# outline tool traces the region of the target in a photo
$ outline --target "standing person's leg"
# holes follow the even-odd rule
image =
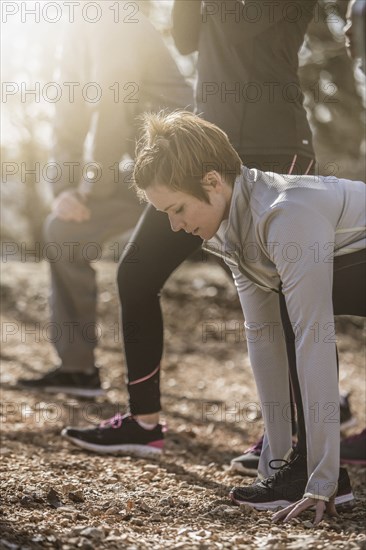
[[[366,250],[361,251],[334,258],[333,302],[335,315],[353,315],[366,317]],[[359,433],[351,436],[341,441],[340,450],[340,460],[342,464],[366,465],[366,428]]]
[[[125,197],[117,195],[103,200],[89,200],[88,205],[91,211],[90,220],[80,223],[63,221],[52,214],[46,220],[44,230],[48,259],[50,264],[51,280],[51,294],[50,298],[51,316],[51,325],[54,329],[53,341],[61,362],[60,367],[38,379],[19,381],[24,386],[30,388],[38,388],[50,391],[58,391],[62,390],[78,395],[98,395],[101,391],[99,373],[95,366],[94,351],[97,343],[96,320],[96,306],[97,296],[96,275],[92,264],[100,259],[102,243],[110,236],[123,232],[134,226],[141,211],[141,207],[132,201],[126,201]]]
[[[69,441],[83,448],[100,453],[123,451],[143,456],[161,452],[164,445],[163,425],[159,424],[160,398],[160,364],[163,348],[163,323],[160,302],[160,292],[166,280],[171,274],[189,255],[200,247],[202,240],[184,232],[175,233],[171,230],[167,215],[158,211],[148,205],[131,238],[130,246],[121,259],[118,274],[118,283],[120,295],[123,333],[127,366],[128,389],[130,398],[130,412],[125,415],[118,413],[112,418],[103,422],[96,428],[65,428],[62,433]]]
[[[172,273],[187,257],[201,246],[201,239],[181,231],[175,234],[171,229],[168,218],[165,213],[157,212],[152,206],[148,206],[140,220],[131,239],[135,251],[134,257],[127,251],[121,259],[118,274],[118,284],[120,297],[123,333],[126,357],[130,411],[134,415],[149,415],[160,412],[160,365],[163,349],[163,321],[160,303],[160,292],[167,279]]]
[[[344,255],[335,257],[334,262],[333,297],[334,315],[350,315],[366,317],[366,250],[364,249],[359,251]]]

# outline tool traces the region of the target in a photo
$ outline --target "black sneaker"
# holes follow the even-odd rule
[[[157,424],[153,429],[145,429],[137,422],[133,416],[128,414],[122,415],[118,413],[113,417],[101,423],[98,427],[82,429],[68,427],[63,430],[61,435],[76,445],[88,450],[99,453],[109,453],[122,452],[142,457],[154,454],[160,454],[164,446],[164,433],[165,429],[161,424]]]
[[[98,367],[94,367],[94,370],[91,374],[82,372],[65,372],[61,366],[52,370],[40,378],[34,379],[18,379],[18,385],[25,389],[32,390],[38,390],[50,393],[65,393],[76,396],[85,397],[97,397],[105,393],[101,386]]]
[[[292,503],[302,499],[307,482],[307,473],[306,458],[299,454],[294,453],[292,459],[283,466],[281,466],[275,474],[264,480],[258,481],[249,486],[233,488],[230,493],[230,497],[235,504],[245,504],[250,506],[259,510],[273,510],[279,508],[284,508]],[[350,482],[347,471],[341,467],[340,469],[337,494],[335,500],[336,505],[348,503],[354,499]]]
[[[259,460],[262,449],[263,443],[263,435],[253,446],[249,448],[241,455],[231,460],[230,467],[230,471],[237,472],[243,474],[255,476],[257,475]]]
[[[340,458],[341,464],[349,464],[366,467],[366,428],[362,432],[351,436],[341,441],[340,448]]]
[[[349,399],[350,393],[345,394],[340,394],[340,429],[345,430],[351,427],[356,424],[356,420],[352,413],[350,406]]]

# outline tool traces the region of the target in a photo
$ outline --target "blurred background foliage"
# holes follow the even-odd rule
[[[319,0],[316,15],[309,28],[306,41],[300,53],[300,75],[306,106],[314,137],[314,144],[322,173],[361,179],[365,179],[365,76],[349,59],[344,44],[343,28],[348,0]],[[30,250],[35,243],[40,242],[42,224],[49,207],[51,196],[49,186],[42,177],[42,167],[49,161],[52,145],[52,119],[54,104],[46,101],[34,102],[31,96],[25,101],[21,101],[21,93],[2,98],[2,121],[1,151],[2,163],[1,202],[1,223],[2,241],[25,242]],[[17,22],[10,16],[7,23],[2,23],[2,81],[6,83],[25,84],[29,90],[39,81],[41,89],[45,84],[55,80],[55,69],[60,54],[61,24],[47,25]],[[170,34],[170,24],[171,0],[156,0],[145,3],[154,24],[161,32],[184,74],[194,82],[196,55],[180,57],[173,44]],[[21,167],[34,168],[37,162],[40,167],[40,178],[24,174]],[[14,163],[14,175],[5,174],[4,169],[5,163]]]

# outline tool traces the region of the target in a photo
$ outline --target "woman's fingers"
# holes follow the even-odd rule
[[[298,501],[295,505],[295,506],[285,518],[284,521],[285,522],[289,521],[294,518],[298,516],[304,511],[307,509],[312,507],[315,503],[314,499],[306,498],[301,499],[303,500]]]
[[[314,525],[320,523],[323,518],[325,512],[331,516],[338,516],[335,506],[335,502],[334,498],[327,502],[307,497],[300,500],[275,513],[272,517],[272,521],[275,522],[283,520],[283,522],[287,522],[294,518],[299,516],[305,510],[315,507],[315,516]]]
[[[326,505],[327,503],[321,500],[319,500],[316,502],[315,511],[315,516],[314,525],[317,525],[323,518],[324,512],[326,509]]]
[[[272,521],[275,522],[276,522],[284,518],[294,509],[297,504],[298,503],[293,503],[285,508],[276,512],[272,517]]]

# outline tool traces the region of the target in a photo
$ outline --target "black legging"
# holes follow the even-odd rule
[[[200,238],[181,231],[176,233],[171,230],[167,214],[156,211],[153,207],[148,206],[139,221],[131,238],[131,246],[127,248],[120,262],[118,272],[118,285],[120,298],[124,345],[127,366],[129,401],[129,407],[132,414],[147,414],[160,411],[160,365],[163,349],[163,322],[160,304],[160,292],[166,281],[173,272],[187,257],[200,248],[202,242]],[[258,155],[254,156],[241,156],[246,166],[279,173],[310,174],[314,173],[315,166],[314,159],[297,155],[282,155],[268,156]]]

